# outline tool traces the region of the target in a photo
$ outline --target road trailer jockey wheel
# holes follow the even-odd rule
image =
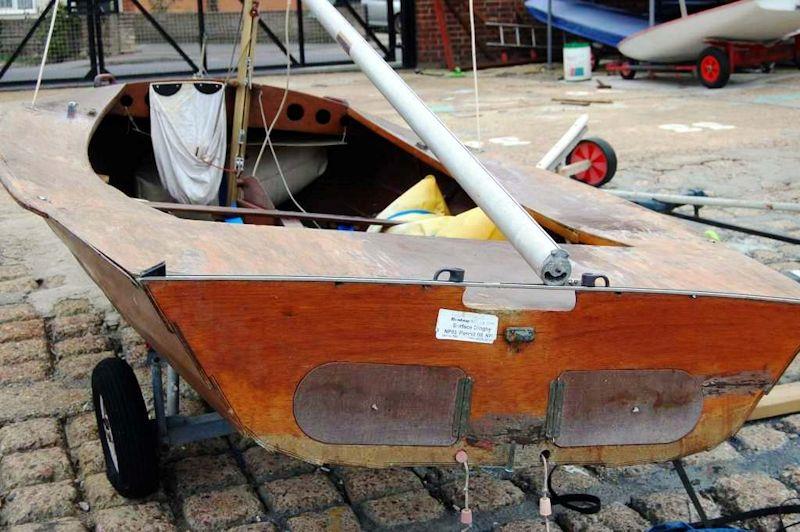
[[[627,69],[623,67],[619,71],[620,75],[623,79],[630,80],[634,79],[636,75],[636,70],[632,69]],[[637,65],[639,61],[629,59],[625,62],[629,65]]]
[[[107,478],[118,493],[129,498],[140,498],[155,492],[158,487],[158,468],[157,443],[153,426],[149,420],[141,390],[131,367],[121,358],[108,358],[101,361],[94,369],[92,375],[92,390],[94,407],[99,434],[105,459]]]
[[[589,159],[590,163],[590,167],[586,170],[573,175],[572,178],[595,187],[600,187],[612,179],[617,169],[617,160],[615,151],[609,143],[602,139],[594,137],[589,137],[580,141],[568,156],[568,164],[572,164],[578,162]]]
[[[697,70],[701,83],[708,88],[714,89],[724,87],[729,80],[731,72],[729,59],[726,53],[721,49],[714,47],[708,47],[700,54],[697,64]]]

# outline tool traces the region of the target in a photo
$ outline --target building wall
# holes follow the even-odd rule
[[[542,45],[546,44],[543,26],[528,15],[521,0],[476,0],[475,6],[476,41],[484,44],[485,52],[479,46],[477,56],[478,64],[483,66],[501,63],[505,51],[506,60],[511,61],[532,60],[531,51],[510,48],[490,47],[486,43],[499,40],[498,28],[486,26],[485,22],[499,22],[532,25],[537,27],[537,42]],[[418,66],[423,67],[445,67],[444,48],[434,9],[434,0],[416,0],[417,42]],[[449,35],[456,66],[466,69],[471,66],[471,52],[468,19],[468,0],[440,0],[444,12],[447,31]],[[506,32],[506,43],[513,38],[512,32]],[[542,56],[545,52],[543,47],[537,50],[537,56]],[[461,13],[465,26],[454,12]]]

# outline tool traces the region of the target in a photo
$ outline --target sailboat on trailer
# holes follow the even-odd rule
[[[187,81],[121,84],[50,95],[34,108],[17,102],[0,105],[0,181],[21,205],[43,217],[130,325],[230,424],[262,445],[312,462],[382,467],[417,464],[454,464],[457,450],[466,450],[472,464],[514,467],[536,464],[544,450],[559,463],[621,464],[667,460],[711,448],[737,431],[761,397],[775,384],[800,347],[800,286],[778,273],[725,247],[697,238],[683,224],[545,170],[515,167],[468,151],[326,0],[306,0],[305,4],[411,126],[413,132],[361,113],[342,101],[251,83],[245,56],[237,82]],[[397,218],[387,209],[422,181],[442,203],[440,218],[480,212],[493,224],[492,238],[442,238],[403,229],[426,220]],[[165,172],[181,173],[198,160],[219,169],[220,205],[177,203],[164,185]],[[195,111],[211,98],[224,112],[227,153],[220,157],[218,122],[208,119],[204,141],[170,138],[163,128],[180,120],[169,99],[179,95]],[[264,140],[288,163],[273,169],[272,183],[246,172]],[[105,421],[116,403],[95,389],[98,420]],[[116,438],[112,422],[103,439],[107,458]],[[197,159],[166,167],[168,160],[188,153]],[[113,372],[95,374],[98,387]],[[116,466],[129,458],[114,454]]]

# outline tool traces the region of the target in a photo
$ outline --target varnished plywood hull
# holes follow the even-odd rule
[[[455,449],[467,446],[474,463],[519,465],[537,461],[540,450],[549,449],[557,462],[614,464],[661,460],[698,452],[727,438],[742,424],[766,388],[776,381],[797,351],[794,334],[800,322],[800,306],[788,303],[678,294],[589,291],[579,292],[573,310],[486,310],[488,298],[484,297],[480,312],[499,316],[498,338],[487,344],[436,339],[435,330],[439,310],[476,311],[463,303],[463,286],[248,280],[147,280],[147,288],[165,318],[179,331],[193,355],[233,411],[240,428],[263,444],[311,461],[374,466],[451,463]],[[323,443],[307,435],[297,423],[295,400],[299,384],[316,368],[332,363],[458,368],[473,380],[467,430],[457,441],[442,445],[356,445]],[[698,422],[687,434],[677,434],[674,441],[645,445],[597,445],[558,447],[542,435],[551,383],[566,372],[579,370],[679,370],[698,380],[703,391]],[[515,326],[536,328],[533,343],[510,345],[503,337],[504,329]],[[551,288],[529,288],[531,294]],[[496,288],[499,301],[506,289]],[[344,418],[335,421],[344,425],[352,420]],[[427,404],[410,406],[425,410]]]

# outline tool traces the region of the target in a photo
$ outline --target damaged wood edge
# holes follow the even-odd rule
[[[770,374],[766,372],[744,372],[731,375],[707,377],[701,384],[704,397],[714,396],[726,394],[743,394],[766,393],[768,392],[774,381]]]

